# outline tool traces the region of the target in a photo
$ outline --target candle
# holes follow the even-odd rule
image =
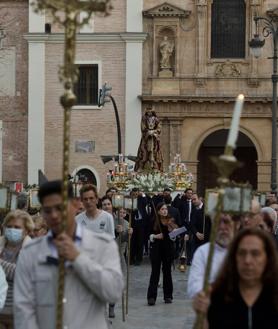
[[[123,154],[119,154],[119,163],[123,163]]]
[[[238,95],[238,96],[235,104],[233,116],[227,142],[227,146],[232,147],[230,148],[235,149],[236,147],[236,143],[238,135],[239,128],[239,124],[242,110],[244,102],[244,95],[242,94]]]

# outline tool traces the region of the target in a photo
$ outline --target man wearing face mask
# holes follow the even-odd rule
[[[5,273],[8,284],[8,289],[6,301],[5,305],[3,309],[0,313],[0,321],[1,325],[3,325],[5,329],[13,329],[13,316],[12,312],[13,302],[13,294],[14,278],[16,266],[17,259],[21,250],[31,239],[29,235],[34,228],[34,224],[32,219],[30,215],[26,212],[21,210],[15,210],[8,213],[4,220],[2,225],[3,229],[4,236],[0,236],[0,263],[2,266]]]

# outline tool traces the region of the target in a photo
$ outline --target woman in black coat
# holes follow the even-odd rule
[[[169,233],[177,227],[172,218],[168,217],[168,210],[167,206],[163,201],[156,206],[157,217],[154,221],[152,227],[150,238],[151,243],[150,246],[150,257],[152,269],[147,295],[148,303],[150,306],[155,304],[157,296],[157,291],[161,268],[162,264],[163,280],[163,287],[164,299],[165,303],[172,303],[173,295],[173,287],[171,269],[172,264],[174,257],[174,241],[169,238]]]
[[[277,251],[273,240],[269,234],[259,229],[252,228],[241,231],[234,240],[232,244],[222,269],[212,288],[211,300],[208,312],[208,317],[209,329],[276,329],[278,325],[278,264]]]

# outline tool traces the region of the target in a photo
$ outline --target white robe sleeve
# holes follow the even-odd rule
[[[8,286],[6,279],[5,273],[4,272],[1,266],[0,267],[0,309],[4,309],[3,308],[5,304],[7,294]]]

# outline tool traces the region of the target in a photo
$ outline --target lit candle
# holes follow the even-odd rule
[[[239,94],[237,98],[234,109],[233,116],[227,142],[227,146],[232,147],[230,148],[235,149],[236,147],[236,142],[238,137],[239,125],[241,114],[244,102],[244,96],[243,94]]]

